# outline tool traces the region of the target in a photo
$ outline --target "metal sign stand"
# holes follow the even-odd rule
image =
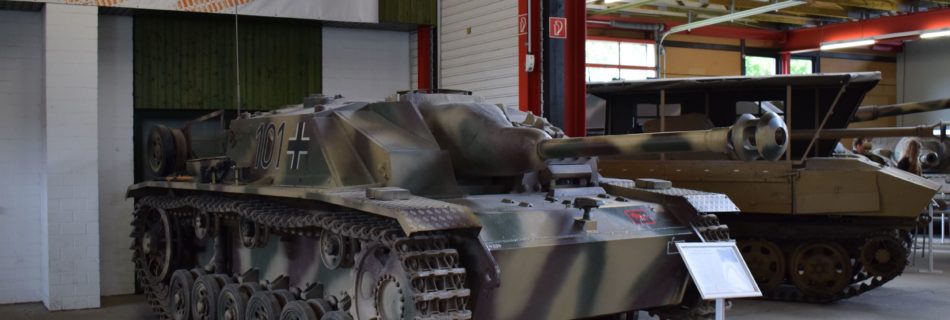
[[[928,225],[929,232],[928,230],[927,247],[928,250],[927,255],[929,260],[927,269],[919,269],[918,272],[923,273],[931,273],[938,274],[942,273],[942,270],[935,270],[934,267],[933,242],[934,238],[934,207],[936,207],[936,203],[932,202],[928,209],[928,213],[930,217],[930,221]]]
[[[724,320],[725,318],[725,314],[724,316],[725,310],[725,299],[721,298],[719,298],[715,300],[715,320]]]
[[[715,320],[724,320],[725,316],[726,298],[762,297],[762,294],[751,272],[746,264],[734,242],[713,242],[693,243],[677,242],[675,244],[699,292],[705,301],[715,301]]]

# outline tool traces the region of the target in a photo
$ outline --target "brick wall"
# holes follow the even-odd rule
[[[132,17],[100,16],[99,21],[98,71],[99,75],[98,89],[99,179],[100,262],[101,292],[103,296],[134,293],[134,266],[131,261],[131,253],[129,249],[133,202],[125,197],[126,188],[133,183],[133,90]]]
[[[45,237],[41,238],[45,247],[42,265],[44,279],[47,285],[42,299],[49,310],[89,308],[98,307],[100,303],[98,181],[98,90],[98,65],[97,61],[98,37],[98,11],[97,7],[47,4],[43,10],[46,123],[46,210],[41,210],[41,224],[45,221]]]
[[[381,100],[401,90],[410,89],[409,33],[404,32],[323,27],[323,93],[328,94],[342,94],[344,97],[372,101]]]
[[[41,250],[40,205],[43,192],[44,147],[43,86],[42,15],[38,12],[0,11],[0,113],[0,171],[4,175],[0,182],[0,304],[41,300]]]

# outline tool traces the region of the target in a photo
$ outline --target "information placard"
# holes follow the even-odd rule
[[[685,263],[703,299],[708,300],[728,298],[762,297],[761,292],[734,242],[712,242],[708,243],[676,243],[677,248]]]

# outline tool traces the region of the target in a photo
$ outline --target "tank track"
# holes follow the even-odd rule
[[[466,269],[459,265],[459,254],[450,244],[448,235],[439,233],[406,236],[395,220],[370,214],[350,211],[332,211],[304,210],[269,201],[254,199],[236,199],[216,196],[199,195],[182,197],[166,196],[146,196],[137,199],[133,225],[133,259],[140,284],[151,308],[162,319],[172,319],[168,300],[169,286],[165,279],[159,279],[146,270],[145,255],[135,239],[145,232],[142,215],[148,208],[164,210],[178,219],[189,219],[199,212],[206,212],[222,219],[246,219],[262,225],[276,232],[316,238],[323,232],[328,231],[347,237],[367,242],[378,243],[392,248],[405,268],[414,290],[412,294],[418,314],[414,317],[421,320],[440,319],[471,319],[472,315],[469,305],[470,289],[465,287]]]
[[[879,287],[901,275],[903,271],[890,276],[876,276],[870,275],[856,258],[850,257],[854,259],[854,275],[852,276],[851,283],[835,295],[830,297],[822,298],[806,295],[792,285],[786,283],[777,288],[762,298],[778,301],[808,303],[829,303],[857,296]],[[883,236],[892,237],[897,240],[906,248],[910,245],[907,238],[901,237],[899,233],[881,231],[868,235],[867,239],[874,236]]]

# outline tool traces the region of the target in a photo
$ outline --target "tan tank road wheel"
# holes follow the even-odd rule
[[[758,285],[763,292],[767,292],[771,291],[781,284],[785,276],[786,264],[783,252],[774,242],[763,240],[742,240],[738,242],[738,246],[746,263],[753,275]]]
[[[801,292],[808,296],[819,298],[830,298],[841,293],[843,289],[847,287],[852,277],[852,266],[849,258],[844,248],[839,244],[828,241],[816,241],[799,246],[792,255],[789,267],[789,278]]]
[[[903,270],[907,261],[907,250],[897,238],[885,236],[876,236],[866,240],[865,244],[861,247],[861,261],[868,274],[887,278],[899,275]]]

